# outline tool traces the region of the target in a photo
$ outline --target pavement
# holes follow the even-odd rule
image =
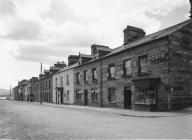
[[[113,108],[109,108],[93,107],[87,106],[73,105],[57,104],[47,103],[43,102],[42,105],[56,107],[66,109],[66,108],[70,109],[85,110],[100,112],[112,114],[124,116],[135,117],[143,117],[150,118],[167,117],[173,117],[182,116],[190,114],[192,114],[192,106],[191,108],[187,108],[179,111],[173,112],[156,112],[140,111],[128,109]],[[41,103],[35,102],[29,102],[27,103],[34,104],[39,104]],[[24,103],[26,103],[25,101]]]

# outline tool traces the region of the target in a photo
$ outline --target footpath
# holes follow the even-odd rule
[[[42,105],[45,106],[58,107],[56,108],[70,109],[86,111],[93,111],[107,113],[118,115],[130,117],[140,117],[151,118],[168,117],[172,117],[183,116],[192,114],[192,108],[188,108],[180,111],[172,112],[155,112],[141,111],[137,111],[129,109],[110,108],[92,107],[86,106],[70,105],[60,104],[44,103],[43,101]],[[34,102],[24,102],[22,103],[27,103],[32,104],[41,105],[40,103]]]

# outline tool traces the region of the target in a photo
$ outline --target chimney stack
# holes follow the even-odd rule
[[[139,39],[144,37],[145,35],[145,34],[144,30],[136,27],[131,26],[127,26],[126,30],[125,28],[124,31],[124,45],[126,45]]]
[[[191,11],[190,12],[190,17],[192,20],[192,0],[190,0]]]

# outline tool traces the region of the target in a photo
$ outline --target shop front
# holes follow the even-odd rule
[[[156,105],[157,107],[157,97],[158,87],[160,79],[161,78],[143,78],[141,79],[135,79],[133,80],[134,86],[134,108],[137,110],[156,111],[157,110]]]

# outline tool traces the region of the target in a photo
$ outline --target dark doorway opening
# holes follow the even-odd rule
[[[127,109],[131,109],[131,88],[129,87],[125,87],[124,90],[124,108]]]
[[[88,102],[88,90],[84,90],[84,105],[87,106]]]
[[[63,104],[63,89],[60,89],[60,103]]]

